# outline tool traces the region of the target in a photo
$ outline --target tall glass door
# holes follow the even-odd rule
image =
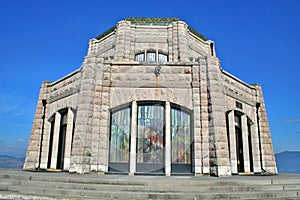
[[[129,108],[125,108],[125,109],[117,111],[118,112],[113,112],[111,116],[110,139],[110,144],[109,171],[112,172],[128,172],[129,166],[129,161],[130,139],[130,135],[131,113],[131,109]]]
[[[136,171],[146,173],[164,173],[164,107],[161,105],[139,105],[138,108],[138,124],[137,126],[138,130],[137,139],[137,166]]]
[[[172,108],[171,111],[171,160],[172,158],[171,165],[171,169],[172,173],[191,173],[191,149],[192,145],[191,138],[191,133],[190,129],[191,123],[190,118],[190,114],[176,108]]]

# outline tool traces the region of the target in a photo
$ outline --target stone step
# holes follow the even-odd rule
[[[85,175],[62,173],[54,173],[14,171],[6,171],[0,169],[0,199],[300,199],[300,175],[260,176],[251,176],[247,177],[243,176],[223,177],[179,177],[173,176],[169,177],[161,176],[147,176],[105,175],[93,174]]]
[[[113,191],[86,190],[69,189],[55,188],[48,187],[48,188],[39,187],[21,186],[10,186],[9,190],[17,193],[18,194],[31,195],[48,197],[61,198],[66,198],[73,199],[71,198],[86,199],[102,199],[100,198],[109,199],[249,199],[274,198],[278,198],[289,197],[294,198],[298,197],[300,191],[272,191],[238,192],[221,192],[223,191],[207,193],[199,192],[137,192],[139,191],[133,192],[130,191],[126,192],[117,190]]]
[[[294,190],[300,189],[300,185],[278,185],[280,184],[272,185],[252,185],[230,186],[213,186],[215,187],[207,186],[176,186],[172,184],[169,184],[162,187],[159,185],[144,186],[138,185],[122,185],[100,184],[92,184],[88,183],[84,184],[80,183],[55,182],[44,181],[20,180],[22,181],[13,181],[10,183],[4,184],[0,184],[9,186],[13,185],[18,186],[26,186],[30,185],[31,187],[48,188],[48,187],[53,188],[64,189],[87,190],[108,191],[112,191],[137,192],[155,192],[159,193],[166,192],[189,192],[196,193],[203,192],[207,193],[216,192],[248,192],[257,191]]]
[[[2,179],[27,180],[42,181],[67,182],[76,183],[110,184],[113,185],[139,185],[143,186],[160,185],[164,186],[172,181],[172,185],[189,186],[207,186],[211,185],[216,186],[236,186],[253,184],[258,185],[265,185],[272,184],[272,180],[260,179],[254,178],[244,179],[246,178],[236,180],[236,178],[229,177],[223,178],[201,177],[184,177],[186,178],[178,177],[164,177],[134,176],[111,176],[101,175],[103,176],[95,175],[75,175],[63,173],[64,174],[53,173],[46,173],[28,174],[18,174],[0,175],[1,180]],[[283,184],[285,182],[280,182]],[[299,182],[300,185],[300,179]]]

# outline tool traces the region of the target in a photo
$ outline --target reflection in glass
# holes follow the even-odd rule
[[[156,53],[154,52],[147,52],[147,62],[155,62],[156,60]]]
[[[110,162],[113,163],[128,163],[129,159],[129,148],[130,126],[130,108],[128,108],[112,113],[111,120],[111,128],[110,149]]]
[[[158,56],[158,61],[164,63],[162,62],[167,62],[167,58],[168,60],[167,55],[163,54],[160,53]]]
[[[144,53],[139,53],[141,54],[136,54],[135,57],[135,61],[143,62],[144,60]]]
[[[177,164],[190,164],[191,162],[191,152],[190,125],[190,115],[187,113],[178,109],[172,108],[171,111],[171,132],[172,154],[172,163]]]
[[[137,157],[137,163],[163,163],[163,152],[164,120],[164,107],[160,105],[143,105],[138,107],[138,134]]]

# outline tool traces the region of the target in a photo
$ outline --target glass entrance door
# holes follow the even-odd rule
[[[190,124],[191,124],[190,118],[190,114],[187,113],[181,110],[172,107],[171,112],[171,160],[172,158],[171,165],[171,169],[172,173],[191,173],[191,149],[192,145],[191,138]]]
[[[109,172],[128,172],[129,166],[130,133],[131,108],[125,108],[125,109],[117,111],[112,113],[111,118],[111,125],[110,129],[111,129],[110,139]]]
[[[138,122],[137,129],[138,127],[137,142],[137,167],[135,171],[145,173],[164,173],[164,107],[161,105],[139,105],[138,108]]]

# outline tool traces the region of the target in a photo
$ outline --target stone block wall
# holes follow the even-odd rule
[[[223,75],[224,92],[226,96],[226,112],[233,110],[240,112],[245,114],[253,125],[251,129],[252,139],[252,150],[254,170],[255,173],[265,172],[275,174],[277,173],[276,164],[274,157],[274,151],[273,151],[271,138],[266,112],[266,108],[264,102],[261,86],[256,84],[254,85],[249,85],[225,71],[222,69]],[[236,102],[242,103],[242,109],[237,108]]]
[[[133,24],[129,21],[123,19],[108,34],[90,40],[87,55],[84,59],[80,69],[53,83],[47,82],[43,83],[40,92],[26,159],[24,169],[47,168],[47,162],[50,136],[51,120],[61,109],[69,109],[68,117],[74,121],[74,130],[68,132],[70,141],[67,145],[71,152],[68,152],[66,170],[77,173],[102,172],[108,172],[110,114],[111,110],[129,104],[136,108],[139,101],[165,102],[169,109],[171,104],[176,104],[192,111],[193,141],[193,174],[210,174],[218,176],[227,176],[232,174],[235,170],[230,151],[226,117],[231,111],[243,113],[245,123],[248,119],[253,125],[250,132],[261,134],[252,136],[254,163],[254,172],[259,172],[262,168],[271,173],[277,173],[272,144],[261,88],[259,85],[249,85],[221,69],[219,60],[216,56],[213,41],[204,40],[191,32],[187,24],[182,21],[175,21],[167,25],[158,26]],[[135,54],[149,51],[160,52],[168,55],[168,61],[163,63],[157,62],[141,62],[135,61]],[[40,146],[43,117],[43,110],[42,99],[47,100],[45,113],[44,134],[40,163]],[[240,111],[235,102],[239,102],[244,106]],[[262,153],[257,149],[261,141]],[[244,127],[244,132],[248,131]],[[131,172],[135,168],[131,167]],[[261,165],[261,156],[263,161]]]

